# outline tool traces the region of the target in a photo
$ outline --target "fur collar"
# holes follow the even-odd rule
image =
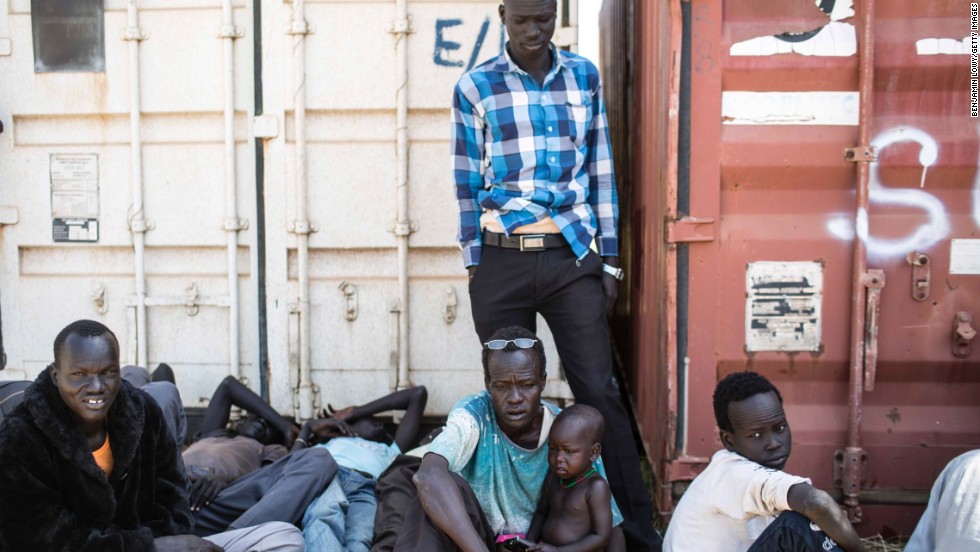
[[[30,412],[37,427],[48,439],[51,445],[60,455],[83,471],[98,479],[105,480],[104,474],[95,462],[82,431],[75,423],[70,410],[64,403],[49,373],[49,369],[44,369],[33,384],[24,393],[24,405]],[[115,480],[129,468],[140,444],[145,422],[145,414],[139,392],[126,381],[121,381],[120,389],[108,413],[108,432],[114,460],[114,468],[110,480]]]

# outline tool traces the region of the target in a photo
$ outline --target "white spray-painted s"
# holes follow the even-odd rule
[[[837,216],[828,221],[828,230],[840,239],[850,240],[854,239],[855,223],[858,235],[865,243],[870,257],[884,258],[889,257],[903,257],[911,251],[924,251],[948,236],[950,229],[947,212],[941,201],[931,194],[922,190],[905,188],[899,189],[883,186],[879,178],[878,160],[870,164],[869,201],[874,204],[902,206],[925,210],[929,220],[904,237],[888,239],[880,238],[870,235],[868,213],[862,210],[856,214],[854,224],[849,217]],[[938,159],[938,146],[935,140],[922,130],[908,126],[899,126],[883,132],[874,138],[871,144],[879,154],[889,146],[904,142],[915,142],[921,146],[918,158],[923,170],[922,180],[924,184],[926,172]],[[974,196],[975,206],[980,200],[980,192],[975,188]],[[980,213],[975,212],[975,218],[980,218]]]

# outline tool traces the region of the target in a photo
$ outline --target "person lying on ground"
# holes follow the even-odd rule
[[[905,552],[956,552],[970,550],[980,550],[980,448],[965,453],[951,460],[943,470],[932,487],[927,507],[905,548]]]
[[[121,380],[118,341],[109,328],[96,321],[79,320],[63,328],[54,341],[54,360],[25,391],[23,401],[0,428],[0,545],[4,552],[92,550],[119,552],[131,550],[182,551],[246,551],[268,538],[295,539],[299,531],[284,524],[269,524],[203,539],[191,534],[193,523],[175,441],[158,405],[147,394]]]
[[[527,532],[548,468],[547,438],[558,408],[540,400],[546,379],[544,348],[537,337],[524,328],[510,327],[496,331],[484,346],[483,357],[485,391],[461,399],[451,410],[444,429],[430,445],[413,479],[416,496],[408,496],[399,509],[405,512],[400,527],[391,527],[382,519],[377,532],[395,536],[392,549],[432,552],[446,550],[487,551],[497,549],[496,542]],[[609,505],[614,525],[623,520],[612,500]],[[404,470],[387,473],[386,478],[407,476]],[[596,464],[601,476],[604,472],[600,458]],[[385,550],[376,544],[374,550]]]
[[[206,408],[201,426],[192,443],[182,454],[188,477],[191,482],[191,511],[197,511],[210,502],[231,482],[285,456],[290,451],[284,444],[295,439],[299,429],[281,416],[257,394],[233,377],[228,376],[219,384]],[[233,429],[228,428],[232,406],[247,410],[249,415],[236,422]]]
[[[330,408],[331,417],[312,420],[304,424],[293,450],[310,443],[329,451],[339,467],[337,474],[324,492],[311,503],[304,514],[302,525],[307,550],[325,551],[368,552],[373,542],[373,528],[377,506],[375,491],[375,481],[401,452],[409,450],[415,443],[427,400],[427,390],[423,385],[390,394],[363,405],[347,407],[337,411]],[[386,411],[404,411],[404,415],[393,438],[386,432],[383,423],[372,416]]]
[[[697,476],[680,500],[668,527],[664,545],[664,552],[697,550],[701,552],[819,552],[833,551],[864,552],[864,547],[846,515],[829,494],[812,486],[809,479],[782,472],[791,452],[791,430],[785,416],[779,391],[764,377],[753,372],[732,373],[717,384],[713,399],[715,416],[725,450],[716,452],[704,472]]]
[[[556,418],[548,437],[548,464],[550,469],[527,535],[527,540],[536,543],[528,548],[528,552],[599,552],[605,550],[611,539],[612,531],[612,517],[609,505],[611,493],[607,481],[597,474],[595,463],[601,452],[601,441],[604,428],[603,416],[595,408],[581,404],[575,404],[563,410]]]
[[[174,436],[178,447],[184,446],[187,435],[187,429],[186,414],[179,391],[176,386],[174,374],[172,369],[167,363],[160,363],[151,374],[146,368],[133,365],[123,366],[121,371],[122,379],[128,382],[133,386],[147,393],[153,398],[164,413],[165,419]]]
[[[294,440],[300,429],[281,416],[260,397],[234,378],[226,377],[216,390],[205,412],[199,438],[181,454],[190,484],[190,503],[195,522],[194,533],[202,536],[261,523],[277,521],[298,525],[307,506],[320,494],[336,473],[337,465],[326,450],[317,448],[289,451],[282,443]],[[252,413],[237,423],[235,430],[226,429],[232,405]]]

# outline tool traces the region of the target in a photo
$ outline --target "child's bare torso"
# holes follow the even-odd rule
[[[576,542],[593,532],[589,503],[589,495],[594,486],[607,484],[601,477],[597,475],[570,488],[564,488],[557,478],[553,479],[546,492],[550,507],[548,515],[542,528],[542,541],[555,546],[559,546]]]

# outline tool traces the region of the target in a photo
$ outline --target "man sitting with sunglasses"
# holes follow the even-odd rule
[[[541,342],[528,329],[509,327],[496,331],[483,348],[483,362],[486,390],[459,400],[449,414],[445,428],[430,445],[414,478],[417,496],[409,505],[394,550],[438,551],[443,550],[495,550],[496,544],[528,530],[548,467],[547,439],[552,422],[559,411],[558,407],[540,401],[546,380],[545,355]],[[611,502],[614,526],[623,521],[618,508]],[[606,475],[600,459],[597,463],[599,474]]]

